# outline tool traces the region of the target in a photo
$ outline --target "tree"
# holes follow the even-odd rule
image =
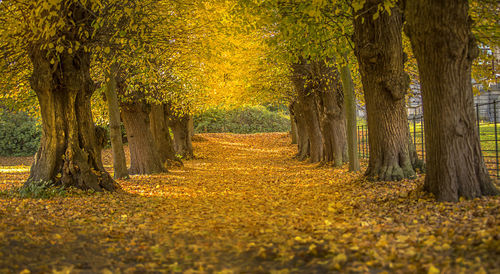
[[[99,191],[106,190],[112,191],[120,188],[104,169],[102,164],[90,107],[90,98],[95,89],[90,73],[91,54],[87,49],[93,41],[90,34],[94,31],[94,23],[103,13],[97,11],[97,4],[93,2],[80,3],[79,1],[20,1],[16,2],[4,1],[0,3],[0,15],[7,31],[2,31],[2,49],[11,49],[2,53],[12,60],[11,64],[25,64],[24,54],[28,56],[33,69],[30,79],[31,88],[36,92],[39,103],[42,119],[42,141],[31,169],[27,185],[41,181],[50,181],[55,184]]]
[[[405,15],[407,22],[406,32],[410,38],[413,50],[418,63],[418,68],[421,81],[425,126],[425,138],[427,169],[424,188],[435,195],[438,200],[445,201],[458,201],[461,196],[469,199],[485,195],[494,195],[499,193],[491,181],[483,159],[477,130],[473,105],[473,97],[471,79],[471,70],[472,62],[478,55],[478,50],[475,38],[471,31],[471,21],[468,13],[469,9],[467,1],[449,0],[438,1],[424,0],[406,1]]]
[[[312,89],[313,87],[311,76],[311,68],[309,63],[308,65],[306,60],[302,59],[300,62],[292,65],[293,71],[294,72],[292,80],[294,84],[297,94],[297,104],[294,110],[295,113],[300,112],[301,114],[300,119],[302,119],[306,130],[309,143],[309,153],[310,161],[314,163],[322,161],[324,153],[323,148],[323,139],[320,127],[319,119],[319,115],[314,94]]]
[[[398,6],[392,6],[390,2],[385,2],[381,0],[367,0],[362,7],[357,10],[354,22],[354,34],[355,52],[358,59],[365,99],[369,137],[369,150],[370,154],[368,167],[366,174],[371,180],[400,180],[404,178],[413,178],[415,173],[410,156],[409,132],[405,100],[405,96],[409,87],[409,77],[404,71],[404,55],[402,45],[402,34],[403,19],[402,14]],[[380,11],[378,7],[385,7],[386,11]]]
[[[156,147],[159,153],[161,162],[163,163],[167,162],[167,166],[173,162],[177,162],[182,165],[182,161],[176,157],[176,153],[174,148],[174,144],[170,134],[170,130],[168,126],[168,112],[166,104],[151,104],[150,118],[150,122],[151,132],[156,145]]]
[[[117,94],[117,73],[119,69],[116,64],[113,64],[107,76],[108,81],[105,88],[105,94],[108,107],[110,139],[112,148],[113,161],[114,177],[115,179],[122,178],[127,178],[128,174],[125,155],[123,145],[121,127],[120,112]]]

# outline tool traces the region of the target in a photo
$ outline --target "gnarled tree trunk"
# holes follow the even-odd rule
[[[29,178],[25,186],[40,181],[51,181],[57,185],[70,186],[85,190],[90,189],[97,191],[107,190],[112,191],[121,188],[113,180],[103,167],[100,153],[100,149],[96,139],[90,104],[90,99],[95,87],[89,74],[90,60],[90,54],[85,52],[81,49],[72,54],[63,53],[59,55],[59,61],[54,64],[50,63],[47,52],[35,47],[30,53],[30,58],[33,65],[33,73],[31,77],[31,86],[36,93],[39,101],[42,118],[42,137],[41,144],[31,168]]]
[[[335,166],[340,166],[348,160],[347,153],[347,146],[345,118],[345,114],[343,100],[343,92],[338,73],[335,67],[328,67],[325,62],[314,62],[312,65],[312,79],[315,86],[314,91],[318,110],[320,126],[323,143],[323,160],[326,162],[333,162]]]
[[[146,103],[139,101],[131,103],[124,103],[122,106],[122,118],[126,129],[130,152],[131,164],[129,171],[130,174],[151,174],[165,172],[166,170],[162,162],[152,135],[150,128],[149,112],[150,108]]]
[[[422,89],[425,126],[426,166],[427,171],[424,186],[426,190],[434,194],[438,200],[447,201],[458,201],[459,197],[472,198],[481,196],[499,194],[497,190],[490,180],[483,158],[480,146],[473,105],[473,96],[471,82],[471,67],[473,59],[477,57],[478,51],[473,34],[471,32],[471,20],[468,14],[468,1],[459,0],[444,0],[440,1],[424,0],[413,0],[406,3],[405,13],[407,20],[407,29],[418,65]]]
[[[175,155],[175,152],[172,139],[170,135],[169,129],[167,123],[165,119],[165,105],[154,104],[151,105],[150,120],[150,124],[151,132],[160,156],[162,162],[169,161],[176,161],[182,163]]]
[[[311,69],[310,65],[306,63],[306,60],[303,60],[299,63],[293,64],[293,74],[292,81],[295,87],[297,94],[297,99],[296,101],[301,115],[300,119],[304,121],[304,125],[306,129],[309,142],[309,157],[311,163],[321,162],[323,158],[323,140],[322,138],[318,114],[318,110],[315,99],[314,91],[312,90],[311,79]]]
[[[110,138],[112,149],[113,160],[114,178],[124,178],[128,177],[128,173],[127,169],[122,137],[121,128],[120,112],[117,94],[117,66],[118,65],[114,64],[111,66],[111,70],[107,77],[109,79],[105,89],[106,101],[107,101],[109,116],[109,126]]]
[[[412,178],[416,175],[411,162],[409,151],[409,132],[405,99],[409,84],[409,78],[404,71],[404,55],[402,45],[402,16],[398,7],[391,8],[391,15],[384,11],[378,11],[378,6],[384,0],[367,0],[362,9],[357,12],[354,22],[354,35],[355,51],[359,64],[366,105],[370,155],[368,168],[366,174],[371,180],[400,180],[404,178]],[[375,12],[379,12],[379,18],[373,19]]]

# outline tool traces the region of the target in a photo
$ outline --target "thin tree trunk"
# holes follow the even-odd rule
[[[492,183],[484,162],[480,146],[473,105],[473,97],[471,79],[471,67],[473,59],[477,57],[478,51],[474,36],[471,32],[471,20],[468,14],[468,1],[448,0],[437,1],[427,0],[413,0],[406,2],[407,33],[410,38],[418,66],[422,89],[425,125],[426,167],[427,171],[424,185],[424,189],[434,194],[439,201],[458,201],[460,197],[470,198],[498,194],[498,190]]]
[[[344,107],[346,111],[347,125],[346,132],[347,130],[347,143],[348,149],[349,167],[349,171],[359,171],[360,167],[357,148],[357,128],[356,105],[356,99],[354,91],[354,86],[351,75],[350,69],[347,62],[347,58],[345,55],[344,58],[345,64],[341,66],[340,71],[344,94]]]
[[[108,107],[109,117],[109,124],[110,138],[112,149],[113,161],[114,177],[115,179],[122,178],[127,178],[128,174],[125,155],[123,145],[122,135],[121,130],[120,111],[118,102],[117,91],[117,83],[116,79],[117,75],[117,64],[112,64],[110,74],[109,72],[107,76],[108,82],[105,89],[105,94]]]
[[[307,127],[306,126],[306,120],[304,119],[304,115],[303,111],[299,102],[296,101],[292,103],[294,113],[294,117],[296,121],[297,129],[298,149],[297,158],[302,161],[308,158],[310,154],[310,147]]]
[[[290,130],[291,139],[291,143],[293,144],[297,144],[297,130],[296,125],[295,118],[293,114],[290,114],[291,132]]]
[[[194,129],[194,119],[193,115],[189,115],[188,127],[190,136],[192,138],[194,135],[195,134]]]
[[[150,110],[148,105],[143,102],[137,101],[132,103],[127,103],[122,105],[122,117],[126,129],[130,152],[131,164],[129,171],[130,174],[151,174],[164,172],[167,170],[163,165],[151,132],[150,127],[149,112]]]
[[[166,160],[169,165],[169,161],[173,161],[178,162],[182,165],[182,161],[175,156],[175,152],[172,138],[171,138],[167,122],[165,119],[165,105],[155,104],[151,105],[150,120],[150,126],[152,134],[154,140],[160,156],[162,162],[164,163]]]
[[[106,190],[113,191],[120,188],[105,170],[102,164],[99,146],[96,139],[90,104],[90,99],[94,91],[94,85],[90,76],[90,54],[84,52],[82,48],[71,55],[66,53],[60,53],[58,63],[51,65],[47,52],[35,47],[30,53],[30,58],[33,65],[33,72],[31,78],[31,86],[36,93],[39,101],[42,119],[42,140],[34,162],[31,167],[29,178],[25,185],[35,184],[40,181],[50,181],[54,184],[98,191]]]
[[[384,11],[380,11],[377,19],[372,18],[383,0],[367,0],[362,9],[357,12],[354,22],[354,33],[355,51],[359,64],[366,105],[370,155],[368,168],[366,172],[367,177],[372,180],[398,180],[415,177],[415,172],[410,159],[409,136],[405,98],[409,85],[409,78],[404,71],[404,57],[402,45],[402,16],[398,7],[391,8],[391,15]]]

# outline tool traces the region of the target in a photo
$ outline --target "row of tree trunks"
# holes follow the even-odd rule
[[[473,95],[471,81],[471,67],[473,59],[478,56],[478,49],[473,35],[471,31],[471,20],[468,14],[468,1],[448,0],[437,1],[429,0],[406,0],[405,14],[407,21],[406,32],[410,38],[415,56],[417,60],[422,91],[425,125],[426,167],[427,174],[425,179],[424,188],[435,195],[438,200],[447,201],[458,201],[460,197],[471,198],[499,193],[492,183],[484,162],[480,146],[473,105]]]
[[[358,61],[364,92],[366,107],[369,138],[369,150],[370,154],[368,167],[366,174],[371,180],[400,180],[404,178],[413,178],[415,173],[410,156],[409,129],[407,119],[407,113],[405,101],[405,96],[409,87],[409,78],[404,71],[404,55],[402,45],[402,32],[403,20],[401,11],[397,6],[391,9],[391,13],[377,11],[379,5],[383,4],[384,0],[367,0],[362,9],[358,11],[354,21],[354,33],[355,51]],[[373,19],[376,12],[380,14],[377,19]]]
[[[30,80],[31,86],[36,93],[39,101],[42,119],[42,137],[40,146],[31,169],[29,178],[25,185],[29,185],[41,181],[51,181],[56,185],[70,186],[85,189],[114,191],[120,188],[105,170],[102,164],[100,147],[97,143],[91,110],[90,99],[94,91],[94,84],[90,76],[90,54],[85,52],[81,49],[71,54],[63,53],[59,55],[59,61],[55,64],[51,64],[47,52],[34,47],[30,54],[30,58],[33,65],[33,72]]]
[[[298,155],[299,160],[309,157],[311,162],[333,162],[337,167],[347,161],[347,149],[344,106],[343,105],[343,94],[338,73],[335,68],[330,67],[324,62],[309,62],[302,60],[301,62],[293,65],[294,75],[292,79],[297,93],[297,99],[291,104],[290,109],[292,110],[297,133],[297,141],[299,150]]]
[[[151,107],[147,104],[141,101],[122,104],[122,119],[127,133],[127,137],[129,145],[131,164],[129,171],[130,174],[149,174],[165,172],[167,171],[163,164],[158,148],[155,143],[151,130],[149,113]]]
[[[318,114],[323,141],[323,162],[333,162],[335,166],[342,166],[344,162],[348,162],[346,131],[346,124],[343,97],[343,91],[338,72],[335,67],[330,67],[324,62],[314,62],[312,65],[315,86],[314,90],[315,100],[318,110]]]

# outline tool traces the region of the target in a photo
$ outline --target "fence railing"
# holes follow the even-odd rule
[[[500,171],[499,162],[500,156],[499,145],[500,113],[498,107],[500,107],[500,101],[493,101],[487,103],[475,104],[475,109],[477,120],[477,126],[480,138],[481,147],[485,163],[489,172],[492,177],[500,178]],[[425,159],[425,145],[424,124],[423,115],[419,114],[417,115],[411,115],[408,119],[411,139],[416,148],[417,153],[421,159]],[[368,129],[366,125],[359,125],[357,128],[358,142],[358,153],[360,158],[369,158],[368,137]]]

